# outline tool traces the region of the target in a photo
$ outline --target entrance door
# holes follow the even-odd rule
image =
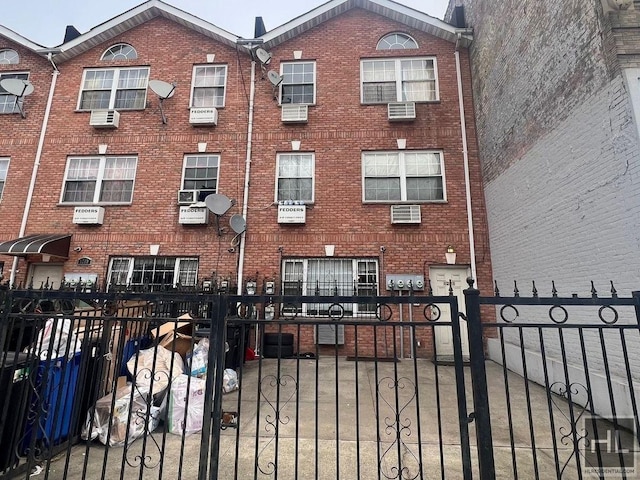
[[[459,312],[465,313],[465,303],[463,291],[466,287],[466,278],[469,274],[467,267],[432,267],[430,270],[430,280],[434,295],[439,296],[448,296],[450,286],[452,287],[454,296],[458,298],[458,308]],[[435,331],[435,336],[437,360],[441,360],[452,361],[454,353],[453,346],[453,335],[451,327],[434,327]],[[469,359],[469,353],[467,327],[467,322],[461,318],[460,322],[462,353],[465,359]],[[450,306],[447,304],[438,304],[441,310],[441,315],[439,321],[447,322],[451,320]]]
[[[58,289],[63,279],[63,265],[51,264],[45,263],[47,264],[33,264],[31,267],[30,275],[26,282],[30,283],[32,281],[33,289],[39,289],[43,286],[48,284],[49,287],[53,287],[54,289]]]

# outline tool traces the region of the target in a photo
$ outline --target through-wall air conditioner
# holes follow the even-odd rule
[[[189,122],[195,126],[213,126],[217,125],[218,121],[218,110],[214,107],[191,107],[190,110]]]
[[[388,121],[411,121],[416,118],[415,103],[413,102],[401,102],[397,103],[388,103]]]
[[[96,206],[80,206],[74,208],[73,223],[83,225],[102,225],[104,221],[104,217],[105,211],[104,207]]]
[[[421,223],[421,214],[420,205],[391,205],[391,224],[417,224]]]
[[[178,190],[178,205],[190,205],[196,203],[198,199],[200,191],[198,190]]]
[[[90,117],[90,125],[96,128],[118,128],[119,124],[120,114],[117,110],[92,110]]]
[[[283,123],[306,123],[308,120],[308,105],[304,104],[282,104],[281,119]]]

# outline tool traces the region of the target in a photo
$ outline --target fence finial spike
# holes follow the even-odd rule
[[[535,281],[532,281],[532,293],[533,297],[538,297],[538,292],[535,283]]]
[[[475,280],[473,277],[470,276],[466,278],[467,285],[472,289],[474,288]]]
[[[494,295],[495,297],[499,297],[500,296],[500,292],[498,286],[497,281],[494,280]]]
[[[611,287],[611,294],[612,298],[617,298],[617,291],[614,286],[613,281],[610,281]]]
[[[450,278],[449,283],[449,296],[453,296],[454,293],[452,285],[452,281]]]
[[[595,282],[591,281],[591,292],[592,298],[597,298],[597,292],[595,288],[594,283]]]
[[[558,292],[555,285],[555,283],[552,279],[552,297],[556,297],[558,296]]]
[[[433,296],[433,291],[431,281],[431,279],[429,279],[428,282],[428,294],[429,296]]]
[[[514,280],[514,297],[519,297],[519,291],[517,286],[517,282],[518,281]]]

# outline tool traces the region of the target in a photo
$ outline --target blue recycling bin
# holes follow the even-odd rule
[[[82,355],[79,351],[70,358],[64,357],[48,360],[41,360],[38,365],[28,411],[23,448],[24,452],[30,449],[35,435],[36,442],[46,447],[57,445],[68,439],[73,425],[72,414],[77,390]]]

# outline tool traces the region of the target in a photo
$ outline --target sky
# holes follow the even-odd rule
[[[71,24],[82,33],[140,4],[144,0],[25,0],[25,4],[15,0],[10,5],[3,5],[0,23],[31,41],[46,47],[54,47],[62,43],[66,26]],[[163,0],[172,5],[243,38],[253,38],[255,17],[262,16],[267,30],[271,30],[323,4],[325,0]],[[448,0],[402,0],[397,2],[442,20],[448,4]],[[0,0],[4,3],[9,0]]]

